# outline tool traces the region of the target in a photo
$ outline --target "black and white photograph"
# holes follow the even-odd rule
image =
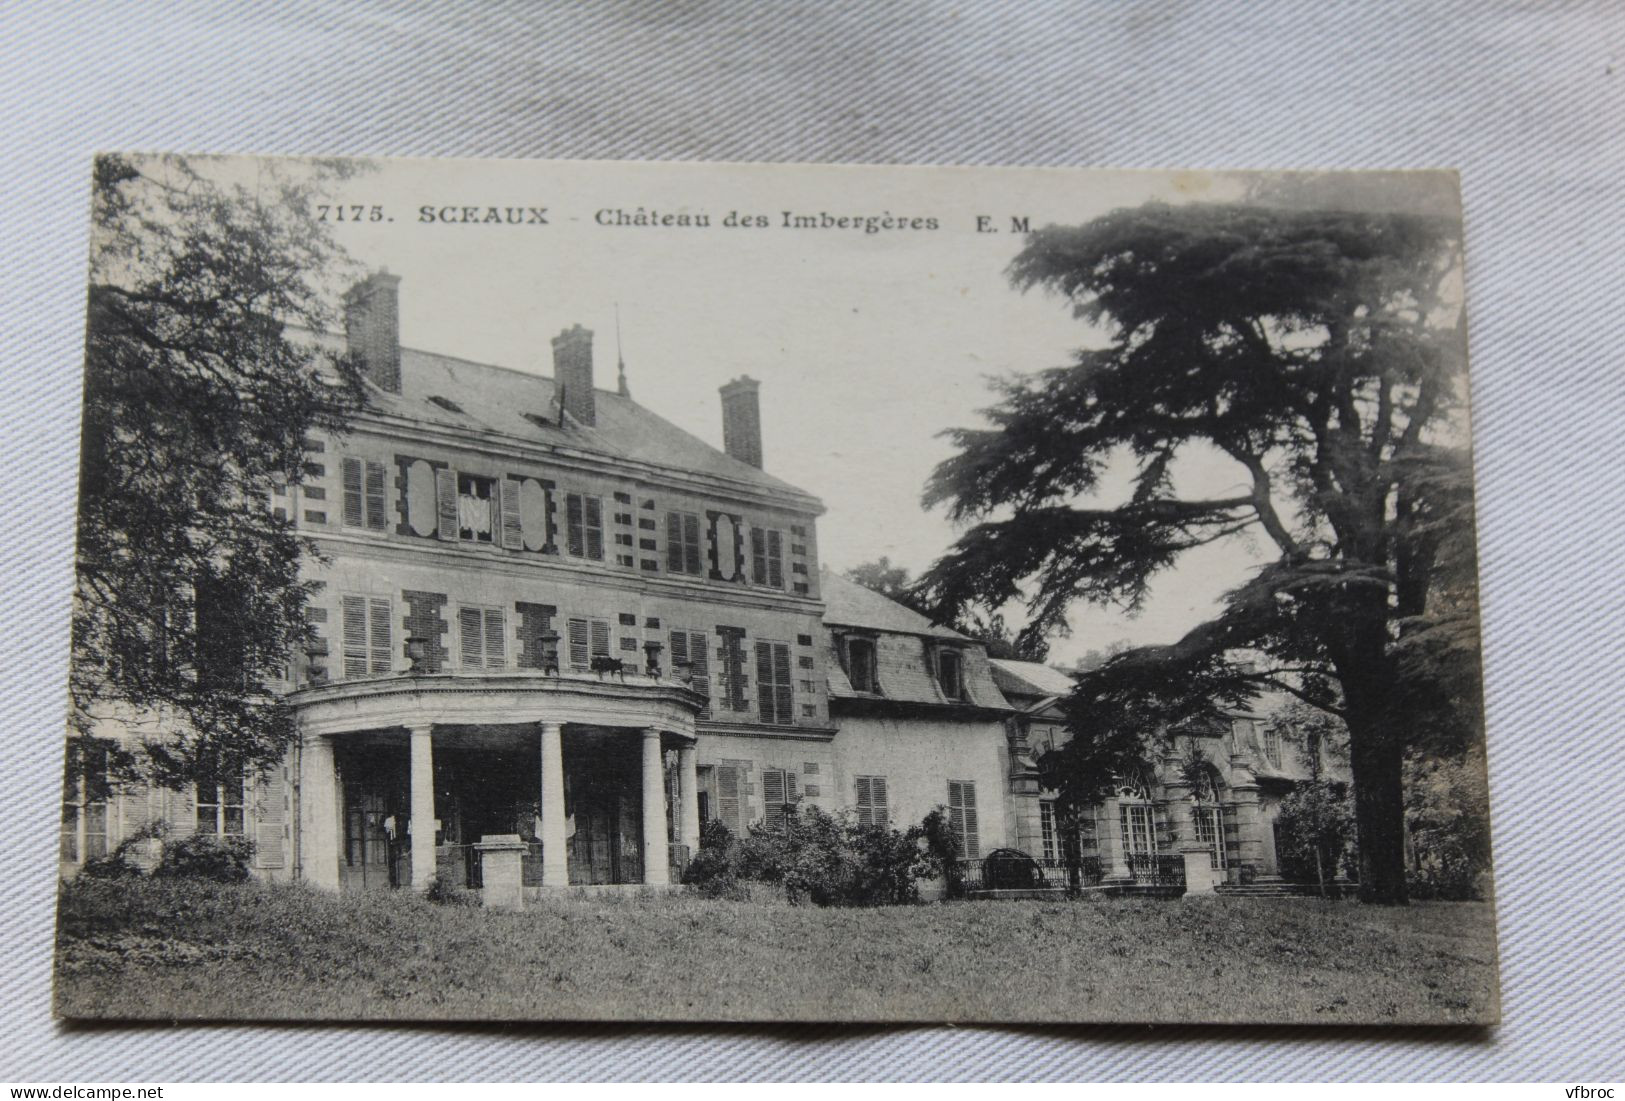
[[[65,1020],[1155,1023],[1493,1025],[1500,1017],[1459,179],[1452,171],[1242,172],[103,154],[94,159],[69,691],[61,803],[54,1012]]]

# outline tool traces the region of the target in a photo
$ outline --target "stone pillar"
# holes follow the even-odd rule
[[[300,849],[298,856],[302,880],[315,888],[336,892],[340,889],[341,831],[340,789],[331,737],[307,734],[302,741],[299,777]]]
[[[436,873],[436,841],[432,741],[432,725],[410,727],[410,852],[411,884],[414,890],[421,892],[427,890]]]
[[[1124,878],[1130,875],[1127,860],[1127,854],[1120,828],[1121,816],[1119,799],[1107,798],[1100,804],[1096,828],[1096,850],[1101,866],[1103,876],[1109,878]]]
[[[697,750],[694,744],[684,744],[679,749],[680,811],[679,821],[680,825],[679,835],[681,843],[689,848],[690,858],[698,850],[700,842],[700,827],[697,770]]]
[[[1246,760],[1237,754],[1232,760],[1232,783],[1231,788],[1238,839],[1238,865],[1251,867],[1255,875],[1265,870],[1264,824],[1260,812],[1258,786],[1251,772],[1245,769]]]
[[[490,908],[518,909],[523,907],[522,860],[527,846],[518,834],[485,835],[474,846],[481,860],[483,905]]]
[[[660,730],[646,727],[643,731],[642,762],[643,837],[644,881],[646,885],[663,886],[669,884],[668,852],[663,757]]]
[[[568,858],[565,815],[562,752],[562,724],[543,721],[540,725],[542,850],[542,884],[546,887],[563,887],[568,885]]]
[[[1212,853],[1208,847],[1191,842],[1180,844],[1179,849],[1184,861],[1186,880],[1186,895],[1214,894],[1216,886],[1222,879],[1223,872],[1212,867]]]

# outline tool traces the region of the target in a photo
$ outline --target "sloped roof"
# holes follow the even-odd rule
[[[802,489],[739,460],[687,432],[616,391],[595,388],[596,424],[590,426],[568,421],[563,429],[557,425],[554,378],[402,347],[402,393],[397,395],[372,386],[369,391],[370,403],[381,412],[454,428],[478,427],[539,444],[572,448],[741,482],[765,491],[801,496],[818,508],[817,499]]]
[[[924,616],[825,567],[821,574],[821,593],[826,606],[824,621],[828,624],[965,641],[970,641],[963,635],[948,628],[933,624]]]
[[[1070,694],[1074,686],[1073,677],[1041,663],[1006,659],[990,659],[994,681],[1002,691],[1019,695],[1044,697]]]

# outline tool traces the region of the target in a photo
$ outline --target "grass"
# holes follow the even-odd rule
[[[64,1017],[115,1019],[552,1020],[788,1020],[1048,1022],[1489,1023],[1498,1018],[1493,917],[1488,903],[1440,903],[1384,908],[1302,899],[1191,898],[1174,901],[1092,898],[1074,902],[974,902],[871,909],[825,909],[694,897],[551,897],[519,913],[432,903],[405,892],[332,897],[297,887],[146,881],[79,881],[63,888],[59,912],[55,1010]]]

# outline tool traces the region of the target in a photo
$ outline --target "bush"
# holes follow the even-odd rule
[[[731,832],[720,819],[712,819],[703,825],[698,849],[684,872],[683,882],[696,887],[706,897],[740,899],[745,893],[739,882],[734,839]]]
[[[93,879],[126,879],[139,877],[145,874],[144,869],[131,858],[131,854],[140,846],[144,846],[149,840],[162,838],[165,832],[163,821],[154,821],[140,828],[127,837],[108,855],[87,860],[80,869],[79,875]]]
[[[934,866],[922,846],[923,831],[917,827],[904,832],[881,826],[856,826],[811,806],[774,827],[754,826],[744,838],[734,839],[721,823],[709,823],[684,880],[711,897],[741,898],[748,893],[743,882],[778,884],[792,905],[810,901],[818,905],[880,905],[918,901],[917,879],[932,873]]]
[[[436,876],[422,894],[427,901],[444,905],[476,907],[482,905],[482,898],[477,892],[452,885],[447,880]]]
[[[217,838],[207,834],[195,834],[165,845],[162,858],[154,873],[157,877],[198,879],[224,883],[239,883],[247,880],[254,847],[251,841],[240,837]]]

